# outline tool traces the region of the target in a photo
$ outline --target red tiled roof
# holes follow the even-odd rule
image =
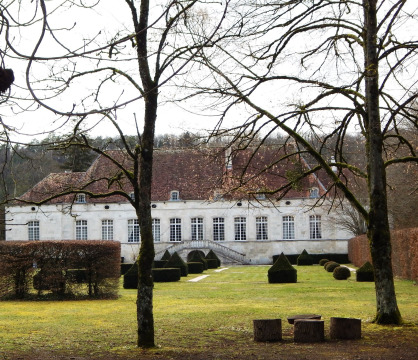
[[[154,156],[152,191],[152,201],[164,201],[169,200],[171,191],[178,190],[181,200],[208,200],[213,198],[215,190],[222,190],[227,198],[244,199],[252,192],[274,190],[287,183],[288,170],[294,171],[301,166],[299,161],[295,158],[278,162],[284,155],[283,150],[276,147],[262,147],[256,152],[250,149],[232,152],[232,169],[225,169],[225,152],[218,148],[190,149],[154,149]],[[85,173],[60,173],[50,174],[21,197],[20,200],[38,202],[53,194],[74,190],[103,194],[116,190],[123,190],[128,194],[133,190],[125,176],[121,176],[120,164],[125,168],[132,171],[132,163],[126,153],[117,150],[107,152],[105,156],[99,156]],[[285,197],[306,197],[310,187],[319,185],[313,184],[312,178],[304,178],[297,189],[291,189]],[[126,198],[120,195],[112,195],[105,198],[91,198],[86,201],[100,203],[127,202]],[[59,197],[49,202],[53,203],[71,202],[75,198],[73,194]]]

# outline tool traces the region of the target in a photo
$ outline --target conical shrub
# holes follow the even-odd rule
[[[168,261],[171,257],[171,255],[169,251],[167,250],[166,250],[163,255],[161,259],[159,260],[164,260]]]
[[[313,265],[313,260],[312,255],[311,257],[305,249],[304,249],[300,255],[299,256],[297,260],[297,264],[298,266],[309,265]]]
[[[202,257],[200,252],[196,251],[192,253],[190,257],[188,255],[188,262],[200,262],[203,264],[204,270],[207,270],[208,268],[208,264],[207,260],[203,257]]]
[[[181,272],[181,276],[187,276],[188,274],[188,267],[187,265],[181,258],[176,251],[175,251],[165,265],[164,268],[179,268]]]
[[[210,250],[206,256],[205,259],[210,260],[216,260],[217,262],[217,267],[220,267],[221,265],[221,261],[214,251],[212,250]]]
[[[369,262],[368,261],[362,265],[356,272],[356,281],[361,282],[373,282],[374,280],[374,272],[373,265]]]
[[[297,283],[297,271],[290,263],[284,254],[285,253],[281,253],[281,254],[273,265],[268,271],[268,279],[269,283]]]

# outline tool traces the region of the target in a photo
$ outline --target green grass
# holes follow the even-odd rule
[[[210,276],[198,282],[187,282],[201,274],[181,278],[179,283],[155,283],[154,300],[154,309],[157,349],[158,353],[173,352],[183,352],[194,351],[230,341],[240,347],[252,340],[252,319],[282,318],[284,338],[291,336],[291,327],[285,319],[289,316],[302,313],[321,313],[327,327],[331,316],[362,318],[364,332],[377,332],[383,327],[371,324],[375,311],[374,283],[357,283],[353,275],[349,280],[337,281],[320,266],[298,266],[298,284],[267,284],[267,266],[237,266],[221,272],[205,271]],[[141,351],[136,348],[136,290],[121,290],[119,300],[49,301],[4,301],[0,303],[0,354],[14,351],[29,352],[36,350],[76,354],[100,354],[107,353],[118,355]],[[398,304],[404,320],[415,328],[418,322],[417,287],[412,281],[396,280],[396,287]]]

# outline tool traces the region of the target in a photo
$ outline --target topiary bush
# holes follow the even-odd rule
[[[208,265],[208,269],[214,269],[218,268],[218,260],[214,259],[204,259],[206,260]]]
[[[313,259],[308,253],[305,248],[299,256],[297,260],[297,265],[300,266],[309,265],[313,265]]]
[[[151,267],[156,268],[163,268],[167,262],[169,260],[154,260],[153,262],[153,266]]]
[[[205,256],[205,255],[203,251],[201,250],[192,250],[192,251],[188,253],[187,257],[187,261],[190,262],[191,262],[193,258],[197,255],[203,258],[204,260]]]
[[[188,273],[191,274],[198,274],[203,272],[204,270],[204,266],[202,262],[187,262],[188,269]]]
[[[181,276],[181,270],[178,268],[155,268],[153,269],[152,270],[152,274],[154,282],[172,282],[179,281]]]
[[[181,272],[181,276],[187,276],[188,274],[188,269],[187,265],[181,258],[178,254],[177,252],[174,252],[168,261],[164,266],[166,268],[180,268]]]
[[[290,263],[286,257],[282,252],[273,265],[268,271],[268,279],[269,283],[297,283],[297,271]]]
[[[127,274],[125,273],[132,267],[133,263],[121,263],[121,275]]]
[[[168,261],[170,259],[171,255],[169,251],[167,250],[166,250],[163,255],[161,259],[161,260],[165,260]]]
[[[221,260],[219,258],[213,250],[210,250],[206,256],[205,259],[208,260],[216,260],[217,264],[216,268],[221,266]],[[211,266],[210,268],[212,268]],[[209,266],[209,263],[208,264]]]
[[[326,263],[330,261],[331,260],[326,259],[322,259],[319,261],[319,265],[322,266],[326,265],[324,264]]]
[[[328,265],[328,264],[335,263],[335,261],[329,261],[325,263],[324,264],[323,266],[325,270],[326,270],[326,269]]]
[[[333,272],[335,268],[339,267],[341,265],[335,262],[330,262],[328,263],[327,263],[326,267],[326,271],[329,272]]]
[[[188,262],[200,262],[203,264],[204,270],[207,270],[208,268],[208,264],[207,260],[203,257],[202,256],[202,252],[198,251],[194,251],[188,254]]]
[[[346,280],[351,276],[351,272],[350,271],[347,267],[343,266],[337,266],[333,271],[333,277],[337,280]]]
[[[137,289],[138,283],[138,266],[136,261],[124,275],[123,278],[123,285],[124,289]]]
[[[356,281],[361,282],[374,282],[374,272],[373,265],[369,262],[368,261],[362,265],[356,272]]]

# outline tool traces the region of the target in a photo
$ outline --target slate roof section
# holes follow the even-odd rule
[[[218,148],[188,149],[154,149],[154,167],[152,189],[152,201],[169,201],[171,190],[179,191],[180,200],[212,200],[216,191],[224,193],[224,199],[244,199],[248,197],[248,193],[273,190],[278,188],[286,183],[289,170],[294,172],[303,165],[297,158],[290,158],[284,161],[277,161],[285,155],[282,148],[265,146],[260,148],[254,154],[254,149],[249,149],[231,152],[232,168],[226,169],[226,152]],[[113,191],[122,190],[129,194],[133,189],[121,171],[119,164],[132,171],[132,162],[125,152],[115,150],[106,152],[106,156],[99,156],[85,173],[52,173],[19,198],[26,201],[39,202],[53,194],[58,194],[64,191],[83,190],[98,194],[104,194]],[[309,188],[314,186],[319,188],[316,178],[312,176],[301,181],[297,189],[292,189],[286,194],[285,198],[300,198],[309,196]],[[87,198],[87,202],[94,203],[116,203],[129,201],[122,195],[112,195],[104,198]],[[75,198],[75,194],[69,194],[50,200],[49,203],[72,203]],[[277,198],[280,194],[272,194],[272,198]]]

